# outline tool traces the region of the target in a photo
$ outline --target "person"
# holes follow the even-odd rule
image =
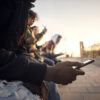
[[[49,41],[48,41],[41,47],[40,52],[41,50],[41,55],[53,60],[55,63],[59,62],[61,61],[57,61],[56,57],[63,54],[63,53],[56,54],[54,53],[54,49],[55,49],[57,45],[60,41],[62,37],[62,36],[58,34],[54,34]]]
[[[28,9],[32,7],[32,3],[30,3],[36,1],[34,0],[0,0],[0,11],[3,12],[0,16],[0,55],[0,79],[3,80],[12,81],[16,81],[18,80],[24,82],[28,82],[36,85],[41,86],[43,80],[50,81],[52,81],[59,84],[68,84],[75,80],[76,80],[77,75],[82,75],[85,73],[81,70],[73,69],[72,66],[81,66],[82,64],[78,62],[70,62],[66,61],[61,63],[58,63],[54,66],[56,67],[49,67],[44,64],[36,63],[33,61],[29,59],[29,56],[24,54],[22,50],[22,52],[18,52],[19,46],[17,41],[23,32],[25,32],[26,28],[26,21],[28,17],[28,11],[30,10]],[[34,99],[29,99],[32,100]]]
[[[33,36],[35,36],[36,40],[37,43],[47,32],[47,28],[45,26],[44,29],[43,28],[41,32],[39,32],[39,30],[38,26],[33,26],[32,28],[31,26]]]
[[[43,51],[47,53],[54,53],[54,50],[56,46],[60,41],[62,37],[61,35],[57,34],[55,34],[55,35],[51,37],[51,39],[44,44],[41,49]]]
[[[35,58],[42,61],[43,62],[51,66],[55,65],[54,64],[54,61],[50,59],[43,56],[41,56],[40,51],[40,50],[42,46],[41,45],[37,45],[37,42],[39,42],[45,34],[47,31],[46,27],[44,27],[44,28],[39,34],[39,30],[38,26],[34,26],[30,28],[32,28],[32,34],[34,38],[35,43],[33,43],[29,51],[30,51],[30,52],[35,54]]]
[[[39,30],[38,26],[33,26],[32,28],[31,26],[32,32],[32,37],[34,37],[34,41],[33,39],[34,43],[32,43],[29,51],[32,52],[34,52],[36,50],[37,52],[41,47],[42,46],[38,46],[37,43],[38,42],[41,40],[46,33],[47,31],[46,26],[40,33]],[[34,50],[34,49],[35,49],[35,50]]]
[[[30,50],[32,45],[34,45],[37,41],[35,34],[34,32],[33,34],[33,28],[32,30],[31,26],[37,18],[38,18],[37,13],[36,13],[31,10],[29,10],[28,14],[28,18],[26,22],[28,22],[25,24],[27,24],[25,32],[23,32],[23,34],[19,37],[18,44],[20,48],[21,46],[20,50],[22,48],[25,50],[24,53],[25,51],[29,53],[32,52]],[[33,48],[36,49],[36,47]],[[39,38],[40,38],[40,37],[39,36]]]

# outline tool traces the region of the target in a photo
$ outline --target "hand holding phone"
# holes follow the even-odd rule
[[[96,60],[92,59],[89,59],[87,60],[81,63],[83,64],[80,66],[73,66],[74,69],[79,69],[85,66],[94,62]]]

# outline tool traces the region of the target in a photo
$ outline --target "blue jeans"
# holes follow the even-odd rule
[[[44,59],[44,63],[49,64],[47,65],[54,66],[55,64],[55,62],[54,61],[50,59],[45,57]]]
[[[59,96],[56,86],[57,85],[53,82],[47,82],[46,80],[46,85],[47,83],[49,93],[48,100],[60,100],[60,94]]]

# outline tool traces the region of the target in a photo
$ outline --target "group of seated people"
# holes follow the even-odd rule
[[[39,30],[38,26],[32,26],[35,20],[33,22],[33,18],[36,19],[37,19],[37,15],[34,11],[30,10],[29,9],[28,15],[27,28],[25,32],[21,35],[18,42],[20,49],[21,51],[21,49],[25,51],[23,52],[29,53],[33,59],[37,59],[38,61],[42,59],[43,61],[44,59],[44,63],[47,62],[49,62],[46,64],[53,65],[57,62],[57,60],[54,53],[54,50],[56,46],[59,42],[61,38],[61,35],[57,34],[54,35],[54,37],[53,35],[51,39],[44,44],[40,46],[37,45],[37,42],[44,36],[47,31],[47,30],[45,27],[40,33]]]
[[[33,2],[35,2],[35,0],[0,0],[0,11],[3,12],[0,16],[0,100],[37,100],[42,98],[44,100],[57,100],[55,99],[51,99],[48,94],[48,88],[52,85],[47,85],[51,82],[59,84],[68,84],[75,80],[76,80],[77,75],[84,75],[84,72],[81,70],[73,69],[72,66],[82,66],[82,64],[78,62],[71,62],[67,61],[53,64],[52,67],[48,66],[47,60],[50,62],[50,61],[54,61],[51,56],[52,55],[48,55],[51,53],[55,46],[51,46],[52,48],[50,52],[48,52],[48,49],[45,49],[46,45],[51,43],[56,44],[57,42],[53,39],[41,47],[40,45],[40,47],[36,45],[37,41],[39,41],[45,33],[47,29],[44,29],[41,33],[37,34],[34,33],[33,30],[35,31],[36,27],[30,27],[34,22],[37,18],[37,14],[29,8],[33,7]],[[41,57],[48,58],[44,63],[42,62],[41,61]],[[34,96],[33,94],[37,94],[40,98]],[[38,52],[36,51],[41,50]]]

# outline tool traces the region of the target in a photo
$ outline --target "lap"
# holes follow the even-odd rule
[[[20,81],[15,81],[17,82],[13,81],[15,82],[0,81],[0,100],[41,100],[39,96],[40,95],[34,95],[25,87],[24,87],[22,82]]]

